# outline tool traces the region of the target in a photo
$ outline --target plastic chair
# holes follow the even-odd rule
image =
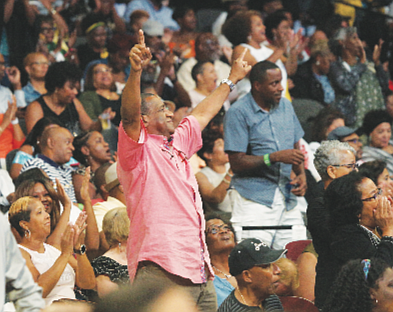
[[[297,258],[298,258],[305,248],[307,246],[313,241],[311,240],[300,240],[298,241],[294,241],[286,244],[285,249],[287,249],[286,257],[291,260],[295,262],[296,262]]]
[[[305,298],[293,296],[281,296],[283,297],[279,297],[285,312],[320,312],[318,308],[314,305],[314,303]]]

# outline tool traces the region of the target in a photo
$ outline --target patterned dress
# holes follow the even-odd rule
[[[104,275],[109,277],[111,281],[121,286],[129,284],[129,277],[127,267],[127,265],[123,265],[112,259],[108,257],[104,256],[100,256],[92,261],[92,265],[96,277],[100,275]]]

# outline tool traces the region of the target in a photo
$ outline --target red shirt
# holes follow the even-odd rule
[[[130,223],[130,230],[127,249],[128,265],[130,280],[134,278],[139,261],[151,261],[157,264],[170,273],[189,279],[195,284],[205,282],[205,265],[207,264],[210,272],[210,276],[214,276],[205,241],[205,222],[197,183],[188,160],[202,145],[200,125],[195,117],[189,116],[183,120],[177,128],[170,143],[165,136],[148,134],[142,122],[139,142],[136,142],[126,135],[121,123],[119,129],[118,158],[118,164],[117,168],[119,180],[123,186],[126,196],[127,206]]]
[[[7,128],[4,129],[0,136],[0,158],[5,158],[8,153],[14,149],[18,149],[23,143],[24,142],[24,138],[20,141],[15,140],[14,135],[13,125],[10,123]],[[4,114],[0,114],[0,125],[3,120],[4,116]]]

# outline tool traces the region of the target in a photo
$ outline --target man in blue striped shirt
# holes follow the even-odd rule
[[[35,159],[31,159],[25,163],[21,171],[23,172],[32,168],[37,167],[44,171],[53,182],[55,187],[57,178],[72,202],[76,202],[76,200],[72,178],[72,173],[73,169],[67,164],[72,156],[74,148],[73,145],[73,136],[68,129],[61,127],[51,127],[43,132],[41,139],[41,154],[38,154]]]

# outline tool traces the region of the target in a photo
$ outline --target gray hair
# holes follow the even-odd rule
[[[342,27],[336,32],[334,36],[334,40],[345,40],[352,35],[358,32],[356,27]]]
[[[141,96],[141,114],[144,115],[149,115],[150,113],[150,102],[148,99],[148,98],[153,97],[157,97],[157,95],[156,94],[148,93],[142,93]]]
[[[338,42],[340,41],[344,41],[352,35],[357,33],[357,29],[354,27],[343,27],[338,30],[335,34],[333,38],[334,39],[329,40],[329,46],[332,53],[336,56],[341,56],[342,54],[343,49],[343,45]]]
[[[327,173],[327,167],[330,165],[337,165],[341,163],[342,157],[342,151],[349,151],[356,155],[354,148],[350,146],[347,142],[341,142],[337,140],[330,140],[326,141],[322,141],[321,145],[316,151],[314,155],[314,165],[316,169],[324,182],[330,177]]]

